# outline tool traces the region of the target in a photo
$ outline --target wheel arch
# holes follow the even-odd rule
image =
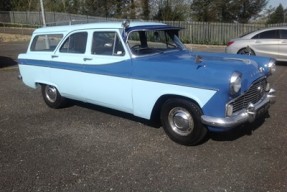
[[[172,99],[182,99],[187,100],[195,104],[202,110],[199,104],[194,99],[187,97],[179,95],[173,94],[165,94],[167,95],[162,95],[162,96],[158,98],[153,107],[151,114],[151,121],[158,123],[160,123],[160,115],[161,109],[163,105],[167,100]]]
[[[44,85],[50,85],[56,87],[59,92],[59,87],[55,84],[50,82],[38,81],[36,81],[35,84],[36,88],[38,88]]]

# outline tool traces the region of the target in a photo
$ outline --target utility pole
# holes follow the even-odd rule
[[[43,26],[46,27],[46,22],[44,10],[43,0],[40,0],[41,12],[42,14]],[[46,49],[49,49],[50,45],[49,47],[49,42],[48,37],[46,34],[45,41]]]
[[[40,0],[41,12],[42,16],[43,26],[46,26],[46,23],[44,9],[43,0]]]

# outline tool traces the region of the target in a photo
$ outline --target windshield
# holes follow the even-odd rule
[[[179,50],[185,49],[185,47],[177,36],[178,30],[151,30],[147,31],[134,31],[129,34],[128,39],[128,44],[131,50],[134,55],[145,55],[150,54],[161,53],[166,51]]]

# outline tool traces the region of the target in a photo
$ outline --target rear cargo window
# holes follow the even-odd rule
[[[61,34],[50,34],[46,35],[39,35],[35,36],[32,42],[30,50],[33,51],[42,51],[53,52],[60,41],[63,37],[63,35]]]

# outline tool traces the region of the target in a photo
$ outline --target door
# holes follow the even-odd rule
[[[132,67],[131,60],[126,48],[123,46],[123,42],[120,37],[119,32],[107,30],[99,30],[95,31],[90,31],[90,38],[86,56],[84,59],[83,71],[86,75],[84,76],[83,93],[87,101],[88,102],[115,109],[126,112],[131,113],[133,112],[132,101],[132,84],[131,77]]]
[[[275,59],[278,55],[278,45],[280,40],[279,37],[279,31],[277,30],[270,30],[259,33],[252,38],[253,39],[253,43],[252,47],[257,55],[262,56],[274,57]]]
[[[280,60],[287,61],[287,29],[285,30],[280,30],[280,38],[278,56],[278,60]]]
[[[83,84],[84,75],[82,72],[83,68],[83,64],[86,52],[86,46],[88,37],[88,33],[85,31],[79,31],[73,33],[69,35],[59,47],[53,55],[51,55],[51,64],[50,62],[51,70],[51,77],[52,81],[59,91],[62,96],[78,100],[84,100],[83,93],[83,88],[82,84]]]

